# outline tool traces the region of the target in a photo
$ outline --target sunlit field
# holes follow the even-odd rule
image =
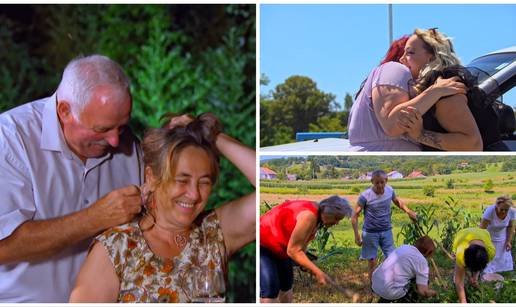
[[[420,226],[436,241],[451,253],[449,245],[458,229],[479,224],[483,210],[492,204],[498,195],[508,195],[516,200],[516,179],[511,172],[501,172],[488,168],[483,172],[431,176],[424,178],[389,180],[388,184],[392,186],[400,199],[410,208],[418,213]],[[318,256],[317,265],[335,279],[339,287],[324,286],[320,286],[311,275],[296,268],[294,287],[294,303],[332,303],[351,302],[351,298],[343,293],[340,288],[348,289],[359,295],[359,302],[367,303],[378,302],[379,297],[371,293],[367,275],[367,262],[359,260],[360,248],[355,245],[352,227],[349,219],[345,219],[330,229],[331,233],[327,242],[315,239],[310,246],[311,251]],[[368,181],[347,180],[330,180],[292,181],[262,180],[260,184],[260,209],[262,214],[272,207],[288,199],[302,199],[318,201],[335,194],[348,199],[354,205],[360,193],[371,185]],[[452,278],[454,263],[439,247],[433,257],[438,273],[430,262],[430,287],[438,291],[438,296],[428,299],[421,299],[416,302],[436,302],[449,303],[458,302]],[[516,303],[516,276],[514,272],[502,273],[506,281],[495,283],[481,283],[478,290],[467,286],[466,291],[469,302],[487,303],[491,302],[506,303]],[[412,235],[413,225],[405,213],[393,205],[392,214],[393,233],[397,247]],[[515,255],[515,249],[513,244],[513,260]],[[362,221],[363,214],[360,219],[360,229]]]

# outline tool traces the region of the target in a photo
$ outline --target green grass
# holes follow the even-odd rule
[[[516,186],[516,180],[510,172],[504,172],[486,171],[478,173],[459,173],[447,175],[440,175],[423,178],[390,180],[388,184],[392,186],[400,195],[406,195],[412,197],[424,197],[422,190],[424,186],[434,186],[440,193],[451,194],[469,194],[471,190],[477,190],[478,195],[483,193],[490,196],[481,190],[486,180],[491,179],[494,184],[493,192],[496,193],[500,190]],[[368,181],[359,181],[355,180],[345,181],[333,179],[335,180],[288,181],[270,180],[261,180],[260,187],[262,193],[284,194],[308,194],[312,195],[325,194],[335,194],[335,193],[352,195],[357,194],[353,189],[363,191],[371,185]],[[449,189],[445,186],[448,179],[454,179],[454,188]]]
[[[429,234],[435,240],[440,241],[439,232],[443,225],[439,225],[449,218],[444,201],[451,195],[468,212],[474,216],[475,223],[480,221],[483,210],[494,202],[496,197],[502,194],[516,195],[516,180],[511,173],[499,171],[500,165],[490,164],[486,172],[476,173],[460,173],[416,179],[390,180],[389,184],[394,188],[399,198],[408,206],[417,212],[418,206],[437,205],[436,218],[440,223]],[[375,303],[379,298],[370,293],[367,272],[367,262],[359,260],[360,248],[354,244],[354,235],[350,221],[346,219],[330,229],[334,235],[329,240],[324,251],[318,251],[323,256],[332,246],[335,254],[317,263],[323,270],[332,276],[341,287],[352,290],[360,295],[360,303]],[[355,197],[371,185],[367,182],[334,180],[313,180],[304,182],[262,181],[260,185],[262,200],[269,194],[293,194],[300,198],[304,195],[321,195],[321,198],[335,194],[346,197]],[[294,303],[338,303],[351,302],[350,298],[328,286],[320,286],[310,274],[296,269],[294,287]],[[493,302],[504,303],[516,303],[516,272],[503,273],[506,279],[501,285],[503,287],[497,290],[494,283],[482,283],[479,289],[467,287],[468,302],[485,303]],[[440,293],[437,297],[419,300],[420,303],[450,303],[457,302],[457,297],[452,280],[454,263],[439,251],[433,257],[443,278],[442,282],[437,284],[434,270],[430,265],[430,285]],[[406,214],[393,205],[392,216],[393,234],[396,246],[403,244],[403,237],[397,237],[403,224],[411,222]],[[423,188],[428,185],[435,186],[435,197],[428,197],[423,194]],[[484,182],[490,178],[494,184],[493,193],[487,193],[483,191]],[[446,182],[450,179],[454,179],[454,189],[446,189]],[[267,209],[262,203],[260,210],[262,215]],[[362,215],[359,222],[361,230]],[[356,186],[360,192],[356,193]],[[308,248],[314,248],[313,244]]]
[[[370,292],[367,274],[367,262],[359,260],[360,248],[347,238],[336,234],[336,240],[340,242],[338,250],[340,253],[324,260],[315,262],[319,267],[333,278],[339,286],[359,294],[359,303],[377,303],[379,298]],[[308,273],[302,272],[297,268],[295,273],[294,288],[294,302],[299,303],[350,303],[351,299],[332,287],[318,285],[315,279]],[[433,256],[443,280],[437,280],[435,271],[430,263],[430,287],[438,292],[437,297],[427,298],[419,298],[416,303],[456,303],[458,300],[453,282],[454,262],[439,251]],[[498,284],[481,282],[480,287],[476,289],[468,285],[466,287],[467,298],[469,303],[488,303],[492,302],[503,303],[516,303],[516,271],[502,273],[506,280],[501,283],[502,288],[497,289]],[[516,259],[515,253],[513,248],[513,259]],[[382,255],[378,261],[382,261]]]

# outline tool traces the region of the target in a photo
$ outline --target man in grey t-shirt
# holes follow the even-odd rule
[[[371,177],[372,187],[360,194],[351,220],[355,236],[355,241],[357,245],[362,247],[361,252],[360,259],[368,260],[369,276],[370,281],[377,262],[377,250],[379,246],[382,250],[386,258],[395,247],[392,234],[391,217],[391,203],[393,202],[409,216],[413,220],[417,220],[416,214],[403,204],[396,195],[392,187],[386,185],[388,179],[386,173],[382,170],[377,170],[373,172]],[[363,210],[364,212],[364,219],[361,237],[358,231],[358,217]]]

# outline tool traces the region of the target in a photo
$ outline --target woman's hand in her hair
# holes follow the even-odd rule
[[[398,118],[398,124],[405,133],[410,137],[416,141],[421,135],[423,130],[423,121],[422,116],[416,108],[409,106],[400,110],[400,114]]]
[[[435,82],[429,89],[431,89],[439,91],[441,97],[449,96],[457,94],[466,94],[467,90],[466,86],[459,80],[461,80],[458,76],[454,76],[454,77],[446,79],[439,77]]]
[[[188,125],[189,123],[193,121],[193,119],[195,118],[188,114],[183,114],[183,115],[172,117],[169,122],[166,126],[167,128],[171,129],[176,127],[180,127]]]

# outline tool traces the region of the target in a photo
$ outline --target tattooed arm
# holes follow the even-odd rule
[[[467,98],[463,95],[454,95],[440,100],[436,105],[436,111],[435,115],[440,125],[449,133],[440,133],[424,129],[423,127],[421,114],[412,108],[407,108],[402,111],[403,115],[400,118],[399,123],[411,138],[422,144],[442,150],[453,151],[481,151],[483,147],[481,136],[475,121],[467,105]]]
[[[418,137],[415,137],[415,139],[418,143],[422,144],[441,150],[445,150],[443,147],[441,133],[439,133],[423,129]]]

